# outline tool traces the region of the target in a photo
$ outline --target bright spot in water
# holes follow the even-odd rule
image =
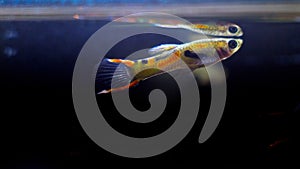
[[[77,14],[76,14],[72,16],[74,17],[72,18],[76,19],[80,19],[80,16]]]
[[[17,54],[17,50],[15,48],[9,47],[5,47],[3,52],[4,54],[5,55],[9,58],[15,56]]]
[[[6,39],[13,39],[18,37],[18,32],[14,30],[7,30],[6,32],[5,30],[4,37]]]

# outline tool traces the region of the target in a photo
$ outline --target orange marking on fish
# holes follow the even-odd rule
[[[109,62],[118,63],[122,63],[129,67],[133,66],[134,65],[134,61],[129,60],[115,59],[108,59]]]
[[[149,58],[148,61],[149,66],[150,65],[154,65],[155,61],[155,58]]]
[[[208,25],[196,24],[192,26],[195,28],[202,29],[208,29],[210,27]]]
[[[178,50],[176,50],[174,54],[175,56],[179,57],[180,55],[180,51]]]
[[[122,63],[122,60],[120,59],[108,59],[109,62],[116,63]]]
[[[130,60],[123,60],[122,63],[129,67],[132,67],[133,66],[135,62]]]
[[[195,47],[193,48],[204,48],[209,45],[206,43],[198,43],[200,44],[195,44]]]
[[[104,90],[98,93],[98,94],[102,94],[109,93],[117,91],[121,91],[128,88],[132,87],[139,83],[139,80],[136,80],[132,82],[127,85],[121,87],[109,89],[110,90]]]
[[[178,60],[179,58],[177,54],[180,52],[178,51],[177,50],[174,54],[164,60],[162,60],[162,61],[158,63],[158,68],[163,68],[167,66],[172,64]]]

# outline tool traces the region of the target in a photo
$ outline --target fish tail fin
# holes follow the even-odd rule
[[[118,59],[104,59],[101,63],[98,70],[96,77],[96,90],[97,94],[99,94],[110,93],[110,92],[123,90],[131,87],[137,84],[138,82],[137,80],[131,81],[133,78],[133,71],[131,67],[132,66],[133,66],[134,61]]]

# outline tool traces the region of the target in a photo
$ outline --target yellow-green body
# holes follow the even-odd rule
[[[136,74],[135,79],[142,80],[154,76],[163,72],[168,72],[188,67],[193,70],[202,67],[216,63],[220,61],[229,57],[239,49],[242,44],[242,39],[218,38],[213,39],[199,40],[184,44],[175,46],[167,46],[167,51],[162,49],[161,53],[151,57],[143,59],[135,60],[133,64],[129,67],[131,68],[133,74]],[[238,46],[232,50],[228,46],[228,42],[232,40],[237,41]],[[187,52],[185,51],[189,51],[193,54],[197,54],[193,57],[186,56]]]

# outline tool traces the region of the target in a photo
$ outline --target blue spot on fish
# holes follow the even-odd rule
[[[142,59],[141,63],[142,61],[142,64],[147,64],[148,62],[148,60],[146,59]]]

